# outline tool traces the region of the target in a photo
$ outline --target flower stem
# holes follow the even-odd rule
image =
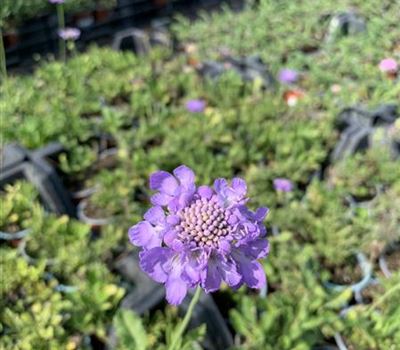
[[[3,38],[3,33],[1,27],[0,29],[0,62],[1,68],[0,66],[1,72],[1,79],[5,82],[7,78],[7,73],[6,58],[4,45]]]
[[[182,321],[174,331],[172,335],[172,339],[170,344],[168,348],[168,350],[176,350],[177,348],[178,343],[181,339],[184,332],[187,327],[192,315],[195,306],[199,300],[201,293],[201,288],[202,287],[198,286],[192,299],[190,303],[187,311],[183,320]]]
[[[64,8],[62,3],[58,4],[57,5],[57,9],[58,27],[59,31],[64,29],[65,27]],[[65,62],[66,58],[66,51],[65,42],[59,35],[59,51],[61,59]]]

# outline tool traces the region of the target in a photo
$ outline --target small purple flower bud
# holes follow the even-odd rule
[[[66,27],[68,28],[60,29],[58,32],[59,37],[66,41],[71,40],[73,41],[77,40],[80,36],[81,32],[78,28],[76,28]]]
[[[294,84],[298,79],[298,75],[297,71],[290,69],[286,68],[279,70],[278,79],[279,81],[284,84]]]
[[[275,190],[277,191],[286,192],[291,192],[293,189],[293,185],[291,181],[287,179],[283,178],[276,178],[273,182]]]
[[[204,100],[198,99],[195,99],[187,101],[186,106],[186,108],[189,112],[194,113],[199,113],[203,112],[206,106],[206,102]]]

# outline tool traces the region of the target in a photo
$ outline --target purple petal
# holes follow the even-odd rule
[[[253,258],[254,259],[260,259],[266,257],[269,253],[269,244],[268,240],[264,238],[264,239],[260,238],[262,239],[257,239],[249,242],[239,247],[244,253],[246,255]]]
[[[160,187],[160,192],[163,193],[167,194],[171,196],[172,196],[176,195],[179,188],[179,185],[176,179],[172,176],[163,180]]]
[[[230,286],[235,286],[237,285],[241,282],[242,278],[241,274],[237,271],[237,268],[234,262],[221,260],[220,262],[219,260],[219,268],[221,272],[223,280]]]
[[[197,251],[186,255],[186,264],[184,269],[185,277],[190,284],[190,285],[194,286],[200,282],[202,275],[207,263],[206,254],[202,251]]]
[[[143,251],[139,254],[140,260],[140,265],[143,271],[147,273],[151,278],[157,282],[162,283],[167,282],[168,275],[166,271],[166,267],[172,255],[170,249],[162,247],[157,247],[149,250]]]
[[[130,228],[128,233],[130,241],[133,245],[140,246],[149,249],[161,246],[162,241],[157,232],[154,228],[148,221],[143,221]]]
[[[214,183],[214,188],[218,195],[219,200],[221,205],[225,207],[237,204],[243,203],[247,190],[247,186],[245,181],[239,178],[234,178],[230,187],[225,179],[217,179]]]
[[[169,173],[165,171],[158,171],[150,175],[150,179],[149,183],[150,185],[150,189],[153,190],[161,191],[162,185],[163,184],[165,180],[170,179],[170,181],[176,181],[173,176]]]
[[[256,210],[254,217],[257,222],[262,222],[265,218],[269,211],[270,210],[266,207],[261,207]]]
[[[244,197],[246,195],[247,191],[247,185],[245,181],[243,179],[239,178],[234,178],[232,181],[232,188],[235,193],[240,197]]]
[[[222,277],[217,264],[216,262],[210,259],[207,267],[205,279],[202,285],[204,289],[207,293],[215,291],[219,289],[222,281]]]
[[[163,239],[166,245],[170,247],[172,246],[173,242],[177,237],[177,234],[175,230],[171,229],[172,230],[167,231],[164,236]]]
[[[168,196],[170,195],[159,193],[155,193],[151,198],[151,202],[153,205],[160,206],[164,206],[168,205],[173,198],[174,197]]]
[[[177,215],[168,215],[166,219],[166,221],[169,225],[174,226],[178,224],[181,220],[179,216]]]
[[[221,239],[219,242],[219,249],[218,249],[221,254],[226,255],[230,253],[231,249],[231,243],[226,239]]]
[[[232,254],[236,262],[238,267],[238,271],[239,271],[243,278],[243,282],[247,284],[251,288],[261,289],[266,283],[266,278],[264,270],[262,266],[258,261],[250,259],[240,252],[236,251],[235,254]]]
[[[213,194],[213,190],[208,186],[200,186],[197,191],[201,198],[209,199],[207,200],[211,199],[211,198]]]
[[[171,200],[170,200],[168,204],[168,208],[170,212],[175,213],[179,210],[184,208],[184,207],[188,206],[189,202],[192,200],[195,190],[191,191],[189,191],[181,193],[180,195],[175,197]]]
[[[173,171],[174,174],[178,179],[181,185],[185,188],[189,188],[193,186],[195,179],[195,175],[193,171],[185,165],[181,165]]]
[[[221,178],[214,180],[214,188],[218,195],[219,195],[223,196],[227,187],[227,183],[226,179]]]
[[[163,210],[160,206],[153,206],[155,207],[151,207],[144,215],[144,219],[154,225],[162,224],[164,222],[165,218],[165,214]]]
[[[169,303],[173,305],[178,305],[182,302],[185,297],[186,296],[188,287],[186,282],[185,282],[180,278],[176,277],[176,278],[169,277],[165,285],[166,289],[166,298]]]

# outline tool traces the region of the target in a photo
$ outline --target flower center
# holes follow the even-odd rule
[[[229,210],[222,209],[215,198],[213,196],[210,200],[204,199],[198,199],[189,206],[179,211],[178,214],[181,220],[179,224],[175,227],[178,233],[178,238],[183,242],[187,242],[194,246],[201,247],[207,246],[216,248],[221,238],[230,234],[232,229],[228,223],[228,219],[231,214]]]

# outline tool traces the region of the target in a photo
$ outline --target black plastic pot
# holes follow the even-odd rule
[[[398,107],[394,104],[384,104],[370,111],[357,107],[352,107],[344,109],[338,116],[337,127],[341,133],[340,138],[331,155],[331,161],[335,162],[355,153],[369,148],[372,144],[373,135],[378,127],[388,127],[392,125],[398,117]],[[392,148],[396,149],[396,145]]]
[[[113,219],[111,217],[101,218],[93,218],[88,216],[85,212],[86,209],[88,205],[88,202],[89,198],[84,200],[83,200],[78,204],[77,209],[77,216],[79,220],[89,225],[93,228],[98,228],[105,225],[110,223]]]
[[[363,275],[362,279],[350,285],[338,284],[330,282],[326,282],[325,285],[328,289],[336,292],[340,292],[348,288],[352,290],[355,295],[356,299],[361,299],[360,292],[367,286],[371,283],[372,279],[372,266],[365,255],[362,253],[357,253],[356,255],[357,261],[361,269]]]
[[[343,12],[333,15],[330,20],[328,30],[325,37],[325,41],[328,43],[332,43],[338,38],[342,36],[348,36],[358,34],[366,31],[366,22],[364,18],[360,15],[354,12],[348,11],[350,12]]]
[[[260,57],[256,55],[239,58],[229,56],[225,56],[221,62],[213,61],[206,61],[201,64],[199,71],[200,75],[208,78],[215,79],[219,77],[228,70],[232,70],[239,74],[243,81],[252,81],[259,79],[262,83],[263,89],[273,89],[276,83],[274,77],[269,71],[267,67]]]
[[[20,179],[25,179],[30,182],[36,187],[45,206],[52,211],[61,214],[66,214],[75,218],[75,210],[70,197],[57,173],[50,163],[46,161],[47,157],[61,152],[64,148],[59,144],[53,143],[36,151],[31,152],[17,145],[6,145],[1,151],[2,160],[0,172],[0,187]]]

